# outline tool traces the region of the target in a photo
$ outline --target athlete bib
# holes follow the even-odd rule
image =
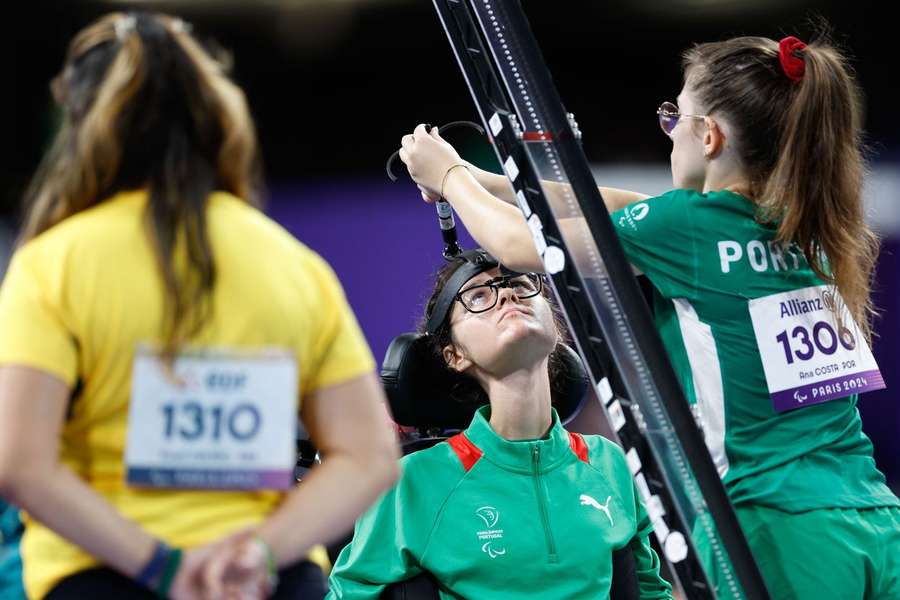
[[[824,286],[814,286],[750,300],[749,309],[770,395],[776,412],[780,412],[868,391],[886,388],[875,360],[862,334],[837,292]],[[833,309],[836,301],[840,303],[840,325],[835,324]]]
[[[166,488],[254,489],[286,489],[294,483],[293,471],[296,459],[297,398],[298,382],[296,362],[291,353],[281,350],[246,353],[209,351],[180,354],[170,370],[153,352],[139,348],[134,361],[126,454],[127,482],[135,486]]]

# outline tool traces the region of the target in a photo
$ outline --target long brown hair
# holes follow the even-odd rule
[[[796,55],[805,62],[803,78],[796,82],[788,78],[780,63],[778,41],[760,37],[739,37],[722,42],[699,44],[685,52],[683,59],[686,85],[695,92],[708,115],[723,114],[737,131],[736,148],[750,177],[751,195],[758,206],[758,220],[776,224],[778,241],[799,246],[812,270],[826,283],[837,286],[848,308],[868,339],[871,335],[871,322],[874,312],[870,296],[871,282],[879,246],[878,238],[865,222],[862,195],[863,178],[866,172],[862,134],[862,94],[846,57],[830,40],[826,27],[821,25],[818,37]]]
[[[226,61],[205,51],[181,20],[165,15],[142,13],[111,13],[80,31],[71,41],[61,73],[52,82],[53,95],[63,111],[63,124],[26,193],[26,216],[19,243],[27,242],[70,216],[90,208],[122,190],[146,188],[149,194],[146,216],[147,229],[165,288],[165,355],[171,358],[181,343],[204,326],[211,313],[211,293],[217,276],[206,225],[206,205],[210,191],[221,189],[254,204],[258,202],[259,163],[255,130],[242,91],[228,79]],[[176,248],[184,248],[186,268],[176,266]]]

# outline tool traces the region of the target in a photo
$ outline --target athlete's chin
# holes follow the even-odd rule
[[[515,313],[511,313],[498,323],[498,335],[502,338],[512,341],[518,340],[522,338],[540,335],[543,332],[540,323],[521,314]]]
[[[527,348],[531,355],[537,348],[546,347],[548,356],[555,344],[556,336],[545,331],[540,324],[533,321],[507,319],[497,338],[506,352],[516,352],[518,347]]]

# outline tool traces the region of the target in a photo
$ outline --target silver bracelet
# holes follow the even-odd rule
[[[443,177],[441,184],[440,195],[442,199],[445,198],[444,193],[444,187],[448,176],[452,170],[458,167],[463,167],[469,170],[468,164],[460,163],[456,163],[447,169]]]

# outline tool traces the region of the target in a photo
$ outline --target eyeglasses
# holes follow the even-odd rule
[[[696,119],[705,119],[707,115],[694,115],[681,113],[676,105],[671,102],[663,102],[660,106],[657,111],[660,127],[667,136],[671,136],[674,129],[678,123],[680,118],[684,117]]]
[[[481,284],[473,286],[460,291],[456,295],[456,300],[460,302],[466,310],[472,313],[481,313],[490,310],[497,304],[499,296],[499,289],[503,287],[510,288],[518,299],[526,299],[539,295],[543,288],[543,276],[533,273],[529,273],[513,277],[507,276],[498,277]]]

